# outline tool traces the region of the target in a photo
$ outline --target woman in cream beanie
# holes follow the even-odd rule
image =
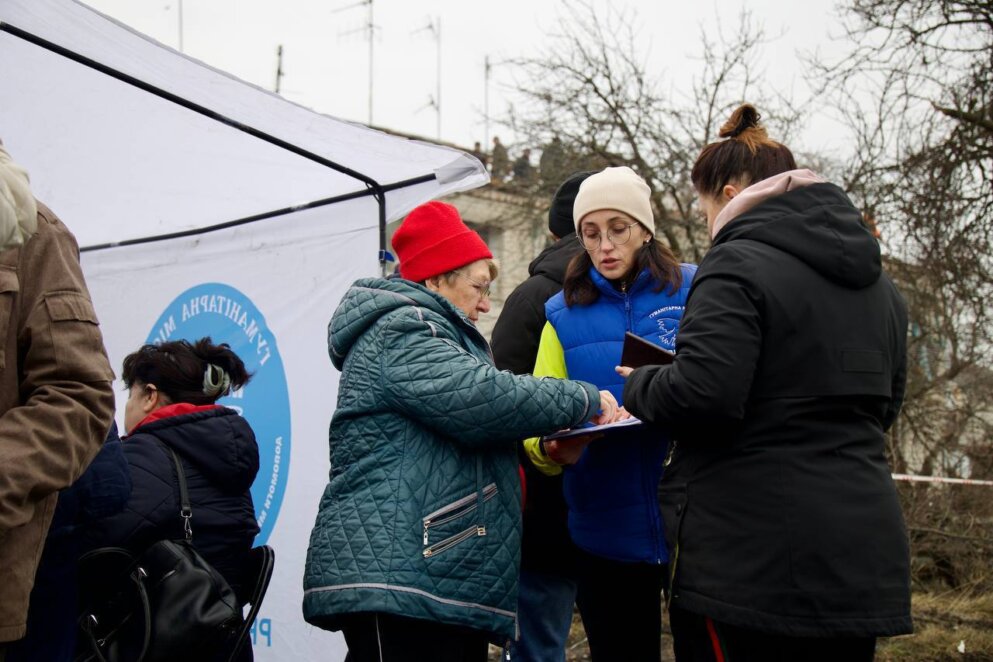
[[[669,441],[662,432],[636,427],[596,440],[585,436],[567,443],[529,439],[524,445],[533,464],[546,474],[564,473],[564,493],[569,511],[569,534],[578,547],[578,602],[594,662],[617,660],[660,660],[661,594],[666,581],[668,557],[656,491]],[[696,266],[679,263],[670,250],[655,238],[650,187],[629,167],[610,167],[587,178],[580,187],[574,205],[575,229],[585,250],[569,264],[561,292],[545,303],[547,322],[542,334],[534,375],[586,380],[620,397],[624,383],[614,370],[620,361],[624,337],[627,330],[671,352]]]

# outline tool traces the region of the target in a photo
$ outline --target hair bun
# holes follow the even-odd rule
[[[731,116],[720,129],[719,134],[720,138],[734,138],[751,128],[756,128],[761,127],[759,123],[761,116],[752,104],[745,103],[740,106],[733,112]]]

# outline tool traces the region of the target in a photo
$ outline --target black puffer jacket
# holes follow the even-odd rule
[[[124,451],[130,468],[133,487],[126,507],[121,513],[100,522],[91,542],[92,547],[123,546],[137,553],[160,539],[181,539],[183,535],[178,485],[174,460],[165,445],[173,449],[181,460],[186,476],[192,510],[193,543],[202,556],[224,576],[239,595],[244,593],[244,561],[258,531],[250,488],[259,468],[258,448],[254,434],[246,420],[229,408],[218,407],[161,419],[142,425],[123,441]]]
[[[499,369],[512,371],[516,374],[530,374],[533,370],[542,330],[546,322],[545,303],[550,297],[561,290],[568,262],[583,250],[576,235],[570,234],[543,250],[529,265],[529,278],[519,285],[508,297],[492,333],[491,347],[496,365]]]
[[[530,374],[533,370],[542,330],[546,322],[545,301],[561,290],[568,262],[583,249],[576,235],[570,234],[543,250],[529,265],[530,277],[517,287],[507,299],[492,334],[492,350],[497,368],[520,374]],[[527,489],[523,523],[521,565],[524,570],[570,574],[574,551],[567,527],[567,509],[562,490],[562,476],[546,476],[538,471],[521,452],[521,464],[524,469]]]
[[[884,431],[893,423],[902,401],[905,379],[907,318],[904,300],[881,270],[879,246],[859,222],[860,214],[836,185],[817,184],[767,199],[723,228],[696,274],[678,337],[676,359],[671,366],[642,368],[631,374],[624,392],[624,404],[635,416],[672,430],[678,444],[664,478],[662,501],[669,545],[678,544],[672,601],[681,608],[738,626],[794,636],[884,636],[911,632],[908,541],[897,495],[884,454]]]

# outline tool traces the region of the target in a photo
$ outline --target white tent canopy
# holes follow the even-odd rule
[[[0,98],[0,138],[32,174],[37,195],[68,217],[83,247],[201,228],[339,196],[367,192],[372,181],[390,190],[386,197],[386,219],[395,219],[426,198],[482,185],[489,179],[480,163],[459,151],[403,139],[315,113],[182,55],[78,3],[65,0],[1,0],[0,60],[4,72]]]
[[[246,388],[220,402],[241,412],[251,424],[259,441],[260,470],[252,491],[261,532],[256,542],[276,548],[276,572],[252,636],[257,660],[341,660],[345,655],[340,637],[304,625],[301,614],[302,576],[309,534],[328,470],[327,427],[336,402],[337,375],[326,356],[326,324],[351,281],[379,273],[384,226],[426,200],[484,184],[489,178],[480,162],[457,150],[400,138],[314,113],[179,54],[71,0],[0,0],[0,137],[14,158],[28,169],[36,196],[57,212],[83,245],[83,266],[113,366],[119,370],[123,357],[144,343],[206,336],[229,343],[255,375]],[[119,424],[125,394],[118,391]]]

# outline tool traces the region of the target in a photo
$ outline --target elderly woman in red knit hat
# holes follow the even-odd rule
[[[503,644],[515,635],[521,496],[515,446],[518,439],[593,422],[607,423],[617,417],[616,399],[586,382],[518,376],[494,368],[488,344],[474,325],[480,314],[489,311],[489,287],[498,270],[484,241],[464,224],[454,206],[432,201],[413,210],[394,235],[393,246],[400,260],[399,277],[359,279],[334,313],[329,329],[329,351],[335,367],[342,371],[337,406],[330,427],[331,470],[311,538],[305,574],[304,616],[314,626],[344,632],[350,662],[420,660],[485,662],[488,642]]]

